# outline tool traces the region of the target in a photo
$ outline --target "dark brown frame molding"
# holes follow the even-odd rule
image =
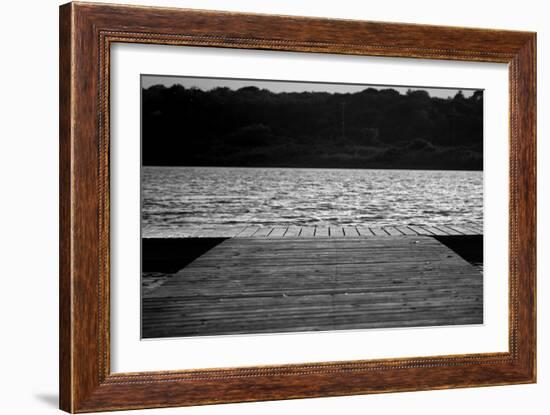
[[[69,412],[82,412],[328,396],[525,383],[536,382],[536,275],[536,33],[524,32],[281,16],[98,4],[70,3],[60,7],[60,408]],[[509,67],[510,103],[510,187],[509,352],[398,359],[310,363],[275,366],[137,373],[110,373],[109,315],[109,73],[110,45],[116,42],[272,50],[507,63]]]

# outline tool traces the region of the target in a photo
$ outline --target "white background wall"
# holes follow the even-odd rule
[[[26,413],[39,414],[57,412],[57,375],[58,234],[58,12],[56,0],[27,0],[2,3],[1,17],[2,63],[0,67],[0,190],[0,307],[1,335],[0,352],[1,412],[12,414]],[[531,385],[438,391],[226,405],[146,411],[161,414],[223,414],[338,413],[357,414],[361,413],[456,414],[492,412],[502,414],[532,413],[547,414],[550,406],[550,346],[548,332],[550,308],[543,298],[548,296],[550,284],[545,278],[549,271],[550,227],[547,213],[550,209],[550,191],[545,184],[550,178],[550,147],[548,139],[549,121],[544,116],[548,111],[550,91],[543,72],[550,62],[550,14],[544,1],[495,1],[463,0],[459,2],[390,0],[380,2],[338,1],[261,0],[146,1],[132,0],[133,4],[164,5],[196,8],[345,18],[538,31],[538,171],[539,193],[538,217],[539,383]]]

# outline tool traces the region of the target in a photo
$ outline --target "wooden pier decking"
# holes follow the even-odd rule
[[[419,225],[385,226],[380,227],[364,226],[339,226],[331,225],[309,226],[204,226],[194,230],[182,231],[178,237],[201,237],[254,238],[283,238],[306,237],[356,237],[416,235],[440,236],[478,235],[484,233],[481,225],[473,223],[466,224],[449,224],[433,226]]]
[[[142,334],[144,338],[253,333],[268,333],[322,330],[477,324],[483,323],[483,279],[480,271],[432,236],[440,232],[445,235],[481,234],[481,229],[465,225],[461,227],[445,227],[400,226],[379,228],[361,227],[282,227],[262,228],[246,227],[198,258],[154,289],[143,291],[142,308]]]

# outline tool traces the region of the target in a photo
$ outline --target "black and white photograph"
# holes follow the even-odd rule
[[[448,85],[422,86],[324,83],[300,81],[215,78],[151,74],[141,76],[141,335],[143,339],[207,336],[474,325],[483,324],[483,187],[484,89],[455,88]]]

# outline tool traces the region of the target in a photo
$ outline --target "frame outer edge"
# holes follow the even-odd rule
[[[70,237],[71,249],[70,291],[65,291],[71,300],[71,317],[72,411],[79,412],[97,389],[101,386],[100,343],[100,303],[98,278],[100,274],[99,245],[99,207],[100,203],[98,181],[99,172],[98,131],[100,109],[97,101],[99,71],[98,54],[97,22],[90,10],[90,6],[85,7],[77,3],[71,3],[71,59],[70,63],[71,101],[71,171],[70,175],[71,183],[70,191],[71,197]],[[98,4],[93,9],[102,7]]]
[[[511,202],[516,203],[513,207],[517,221],[511,225],[516,227],[516,263],[514,271],[517,275],[517,296],[513,301],[517,309],[516,319],[510,323],[515,326],[517,331],[514,350],[517,360],[519,372],[524,383],[537,383],[536,357],[537,330],[536,321],[536,131],[536,33],[530,33],[529,37],[518,51],[510,64],[510,73],[513,78],[512,82],[517,88],[511,102],[510,115],[516,126],[515,148],[512,148],[517,180],[515,186],[515,195]]]
[[[537,82],[536,61],[537,40],[536,33],[533,33],[530,39],[518,53],[520,78],[519,83],[518,104],[521,111],[518,120],[520,135],[520,146],[519,150],[520,166],[522,173],[520,181],[520,217],[519,224],[521,251],[518,259],[520,270],[525,270],[520,279],[521,283],[525,285],[519,292],[524,295],[520,298],[521,321],[524,321],[524,326],[520,328],[520,334],[524,342],[523,347],[525,355],[524,360],[526,375],[530,382],[536,383],[537,375],[537,346],[536,291],[536,222],[536,202],[537,198],[536,167],[537,130],[536,123],[537,112],[536,105],[536,86]]]
[[[73,62],[74,32],[73,7],[70,3],[59,6],[59,171],[59,250],[60,254],[59,259],[59,408],[68,412],[74,412],[74,396],[73,337],[72,300],[73,296],[72,281],[72,240],[71,236],[72,220],[72,154],[74,114],[73,109]]]
[[[537,181],[537,75],[537,33],[533,33],[533,60],[532,65],[533,75],[532,86],[533,112],[532,116],[533,130],[533,147],[532,154],[533,154],[532,167],[534,196],[533,205],[533,224],[531,230],[533,234],[532,249],[533,261],[532,259],[533,275],[532,279],[533,287],[533,303],[532,307],[533,319],[533,344],[531,345],[533,353],[532,379],[534,383],[537,383],[537,330],[537,241]]]
[[[439,382],[426,381],[413,387],[395,378],[396,386],[390,389],[369,383],[379,375],[359,371],[348,389],[342,390],[342,378],[349,382],[347,370],[314,374],[302,373],[315,384],[298,381],[298,391],[285,379],[272,376],[228,376],[226,389],[220,393],[221,379],[200,379],[176,383],[134,382],[129,376],[124,383],[113,383],[102,377],[99,353],[105,345],[99,343],[101,326],[98,322],[100,297],[96,277],[101,261],[97,244],[100,233],[97,193],[100,177],[98,151],[98,114],[102,110],[92,97],[97,96],[99,67],[98,46],[102,31],[129,22],[127,28],[147,32],[160,18],[167,18],[167,10],[154,14],[156,9],[88,3],[70,3],[60,7],[60,296],[60,408],[68,412],[82,412],[281,399],[462,387],[534,382],[536,370],[535,295],[536,225],[535,208],[535,175],[536,99],[532,89],[536,87],[536,36],[532,33],[504,31],[505,39],[493,48],[504,52],[478,60],[509,62],[512,56],[522,77],[518,85],[517,98],[519,189],[517,199],[522,206],[519,213],[519,270],[523,272],[519,284],[521,310],[519,314],[519,358],[514,364],[504,363],[488,371],[502,377],[496,380],[480,369],[479,365],[464,366],[463,376],[455,370],[446,373],[445,366],[429,368],[429,372],[439,378]],[[424,48],[425,52],[398,52],[401,57],[427,56],[438,59],[463,59],[467,54],[454,55],[452,50],[437,51]],[[191,23],[198,24],[206,17],[215,19],[217,11],[206,13],[189,10]],[[213,38],[224,47],[236,47],[232,41],[217,35]],[[269,18],[236,13],[230,18],[249,17],[253,22]],[[324,45],[312,43],[311,51],[326,52]],[[246,23],[244,32],[254,35],[258,29]],[[407,369],[411,376],[427,369],[420,365],[414,369]],[[144,12],[151,20],[138,19],[139,12]],[[395,370],[385,378],[403,376]],[[182,28],[182,21],[174,23],[176,32]],[[212,398],[214,389],[223,396],[218,399]],[[297,51],[301,46],[286,46],[282,48]],[[363,44],[357,51],[361,54],[368,54]],[[244,48],[258,48],[258,43],[244,45]],[[296,18],[303,23],[320,21]],[[196,29],[195,35],[200,37],[203,29]],[[393,52],[385,51],[381,56],[392,56]],[[447,374],[455,377],[445,380],[441,377]],[[222,13],[225,24],[229,13]],[[325,20],[323,26],[336,22]],[[277,49],[268,43],[267,50]],[[471,35],[476,31],[466,29]]]

